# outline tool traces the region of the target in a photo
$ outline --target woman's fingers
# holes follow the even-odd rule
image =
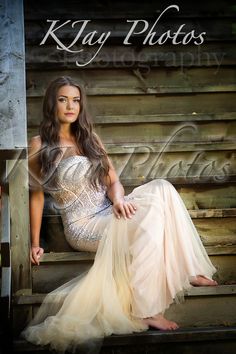
[[[120,213],[117,211],[115,206],[113,206],[113,211],[115,215],[119,220],[120,218]]]
[[[31,256],[30,254],[31,262],[38,265],[39,265],[39,260],[41,256],[42,256],[44,252],[43,248],[39,247],[32,247],[31,250]]]
[[[39,263],[39,261],[36,253],[35,252],[34,250],[32,253],[32,259],[33,263],[38,265]]]
[[[120,202],[115,205],[113,205],[113,209],[115,214],[117,218],[124,217],[125,219],[127,218],[131,218],[135,213],[137,209],[136,205],[135,205],[132,203],[125,201],[124,202]]]
[[[36,263],[33,257],[32,253],[31,252],[30,257],[31,263],[36,264]]]

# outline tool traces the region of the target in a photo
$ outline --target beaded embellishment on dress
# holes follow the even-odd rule
[[[95,216],[105,216],[112,213],[112,204],[106,193],[106,188],[103,186],[99,186],[98,190],[90,184],[89,177],[89,171],[91,166],[91,162],[86,156],[78,155],[74,155],[61,160],[58,165],[53,178],[53,188],[48,188],[48,191],[52,196],[54,200],[54,207],[60,212],[62,219],[64,228],[65,236],[67,240],[74,249],[81,249],[80,244],[83,243],[93,243],[100,240],[102,236],[102,232],[97,229],[93,232],[93,220]]]

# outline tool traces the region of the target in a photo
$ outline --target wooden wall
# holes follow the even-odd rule
[[[232,246],[236,245],[234,215],[222,218],[222,213],[229,208],[236,208],[235,188],[236,118],[236,56],[235,7],[230,1],[199,2],[175,1],[181,11],[170,11],[164,15],[157,29],[159,35],[170,27],[172,31],[184,23],[186,31],[207,32],[203,45],[174,45],[170,42],[160,45],[147,46],[142,45],[143,35],[132,37],[132,45],[124,45],[123,41],[131,25],[125,20],[146,19],[151,25],[165,8],[173,3],[169,1],[147,1],[140,3],[133,0],[116,2],[112,1],[45,1],[37,2],[25,0],[25,19],[27,86],[28,137],[35,135],[42,116],[42,98],[46,87],[51,79],[63,74],[80,79],[85,86],[91,112],[93,116],[97,131],[101,136],[123,182],[127,192],[136,186],[154,178],[166,178],[176,186],[189,210],[206,210],[207,218],[199,216],[196,223],[202,238],[215,245],[219,244],[219,238]],[[57,50],[54,40],[49,39],[44,46],[38,46],[49,28],[48,19],[72,20],[91,19],[89,30],[105,31],[112,30],[111,36],[94,60],[88,65],[81,68],[74,64],[79,55],[70,54]],[[68,27],[63,27],[58,34],[63,43],[71,43],[76,34]],[[87,47],[86,53],[81,54],[80,58],[89,57],[95,50],[91,47]],[[78,41],[76,49],[82,48]]]

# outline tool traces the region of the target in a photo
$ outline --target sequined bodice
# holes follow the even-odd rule
[[[54,174],[53,183],[53,187],[49,191],[54,200],[54,205],[59,211],[62,217],[63,223],[65,227],[75,222],[81,221],[82,224],[84,222],[89,218],[107,209],[112,204],[106,194],[106,187],[100,186],[98,190],[89,183],[89,172],[91,165],[90,161],[86,156],[76,155],[75,156],[71,156],[61,160]]]

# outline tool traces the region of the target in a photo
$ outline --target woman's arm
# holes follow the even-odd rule
[[[30,254],[31,262],[38,265],[39,264],[39,260],[44,251],[40,246],[40,233],[44,203],[44,193],[40,181],[40,173],[39,152],[41,148],[41,142],[39,137],[35,137],[31,139],[29,146],[29,177],[31,190],[30,191],[29,207],[30,217],[30,224],[31,246],[31,250]]]
[[[119,220],[122,215],[125,219],[127,218],[131,218],[133,214],[135,214],[137,207],[134,203],[127,201],[125,201],[124,196],[124,190],[123,186],[119,180],[119,178],[112,163],[110,159],[108,157],[109,165],[109,171],[108,175],[105,180],[105,184],[107,187],[107,195],[113,204],[113,211],[116,216]],[[95,134],[98,141],[101,147],[105,150],[105,148],[101,140],[97,134]]]
[[[109,177],[108,177],[106,182],[107,188],[107,194],[110,200],[112,201],[113,205],[113,211],[117,218],[120,218],[122,215],[125,219],[127,218],[131,218],[133,214],[135,214],[137,208],[135,204],[124,199],[124,190],[123,186],[120,181],[110,160],[109,161],[110,166],[109,171]]]

